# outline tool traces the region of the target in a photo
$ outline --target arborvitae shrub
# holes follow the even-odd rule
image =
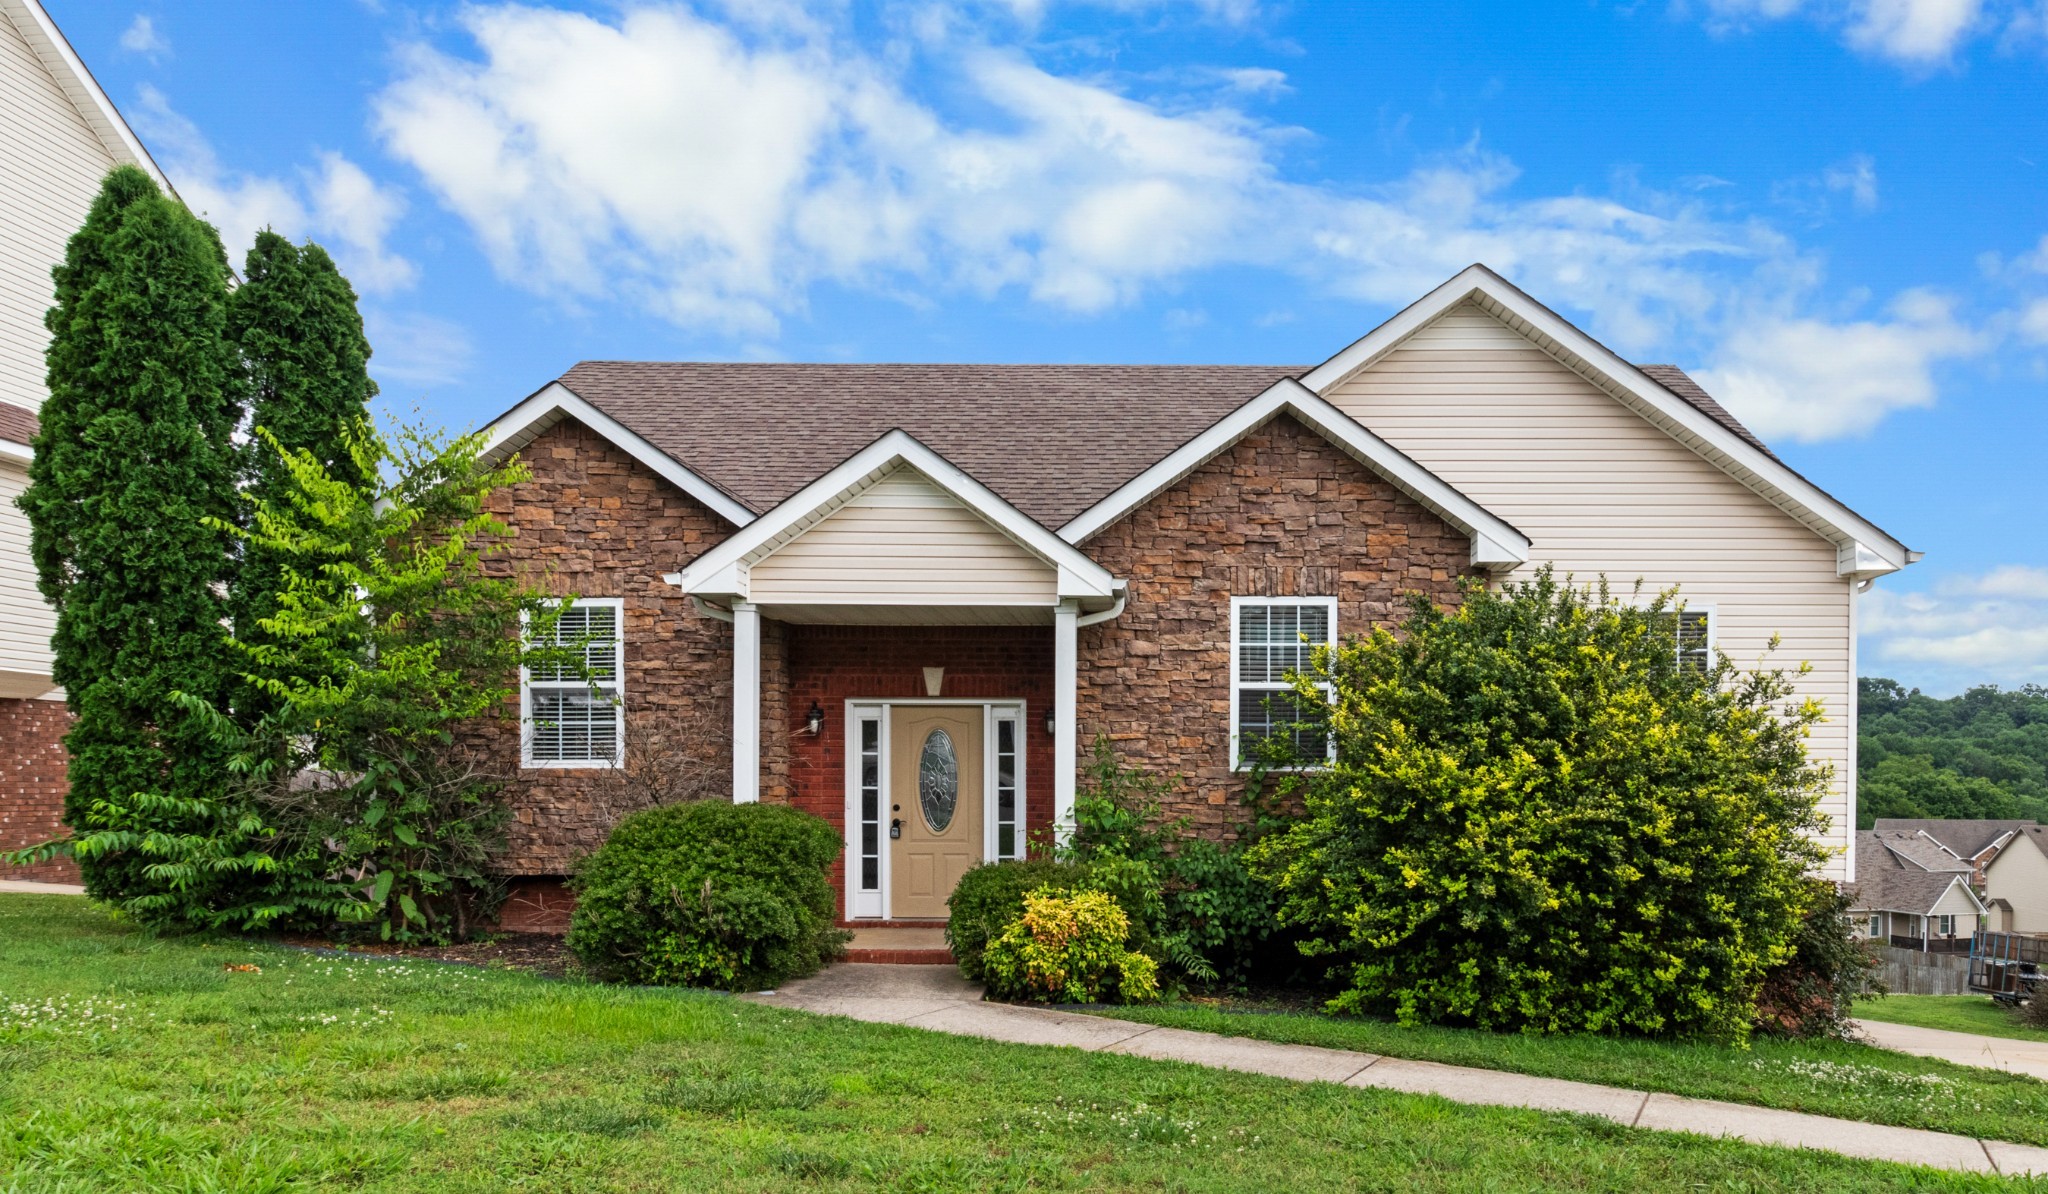
[[[833,927],[836,903],[827,870],[844,846],[839,832],[820,818],[781,805],[706,801],[648,809],[625,818],[578,868],[570,884],[578,896],[567,943],[590,975],[607,981],[757,991],[814,972],[841,950],[847,935]]]

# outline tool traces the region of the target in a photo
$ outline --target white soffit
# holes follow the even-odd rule
[[[32,49],[112,158],[138,166],[169,194],[177,192],[38,0],[0,0],[0,13],[6,17]]]
[[[1318,394],[1326,394],[1377,361],[1431,321],[1465,301],[1472,301],[1591,382],[1794,518],[1837,546],[1839,575],[1865,577],[1894,572],[1919,559],[1919,554],[1658,383],[1484,265],[1473,264],[1304,376],[1300,383]]]
[[[746,568],[803,533],[898,467],[908,466],[1058,572],[1058,595],[1063,598],[1110,600],[1121,584],[1106,570],[900,428],[891,431],[805,487],[665,580],[691,594],[746,596]]]
[[[691,470],[556,381],[525,400],[491,424],[482,458],[493,463],[512,455],[565,417],[577,420],[733,524],[742,528],[755,521],[756,515],[728,493]]]
[[[1527,537],[1294,379],[1282,379],[1060,528],[1061,538],[1079,544],[1185,477],[1281,413],[1291,415],[1471,538],[1473,565],[1502,570],[1526,562],[1531,544]]]

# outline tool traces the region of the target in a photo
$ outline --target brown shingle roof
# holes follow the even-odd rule
[[[1637,369],[1774,460],[1780,460],[1766,444],[1723,407],[1681,368],[1667,364],[1637,364]]]
[[[1874,870],[1866,875],[1859,867],[1857,882],[1846,888],[1851,900],[1850,912],[1883,911],[1922,915],[1930,914],[1953,884],[1960,880],[1967,881],[1967,876],[1954,872],[1928,872],[1908,870]]]
[[[561,379],[566,387],[757,512],[765,511],[893,428],[904,430],[1048,528],[1057,528],[1278,380],[1305,371],[1294,366],[1193,366],[877,364],[752,364],[581,362]]]
[[[888,431],[902,428],[1048,528],[1057,529],[1279,379],[1307,373],[1305,366],[1017,365],[937,364],[789,364],[585,361],[562,376],[561,384],[756,512],[764,512]],[[1641,367],[1660,384],[1758,447],[1762,444],[1682,372],[1672,365]]]
[[[39,419],[35,412],[27,408],[12,404],[0,402],[0,439],[24,445],[31,444],[39,431]]]

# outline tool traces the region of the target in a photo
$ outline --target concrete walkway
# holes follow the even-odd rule
[[[1854,1025],[1871,1043],[1886,1049],[1944,1060],[1959,1064],[2005,1070],[2048,1081],[2048,1041],[2031,1041],[1858,1019]]]
[[[750,999],[769,1005],[1021,1044],[1061,1046],[1207,1066],[1301,1081],[1318,1081],[1436,1095],[1458,1102],[1590,1114],[1634,1127],[1735,1138],[1754,1143],[1818,1149],[1855,1157],[1980,1173],[2048,1175],[2048,1149],[1764,1108],[1309,1046],[1277,1044],[1139,1024],[1095,1016],[982,1002],[979,989],[950,966],[867,965],[848,963]]]
[[[86,891],[82,885],[63,884],[23,880],[0,879],[0,893],[84,895]]]

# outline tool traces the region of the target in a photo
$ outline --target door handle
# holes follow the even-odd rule
[[[898,818],[892,818],[890,824],[889,837],[893,840],[899,840],[901,837],[902,819]]]

